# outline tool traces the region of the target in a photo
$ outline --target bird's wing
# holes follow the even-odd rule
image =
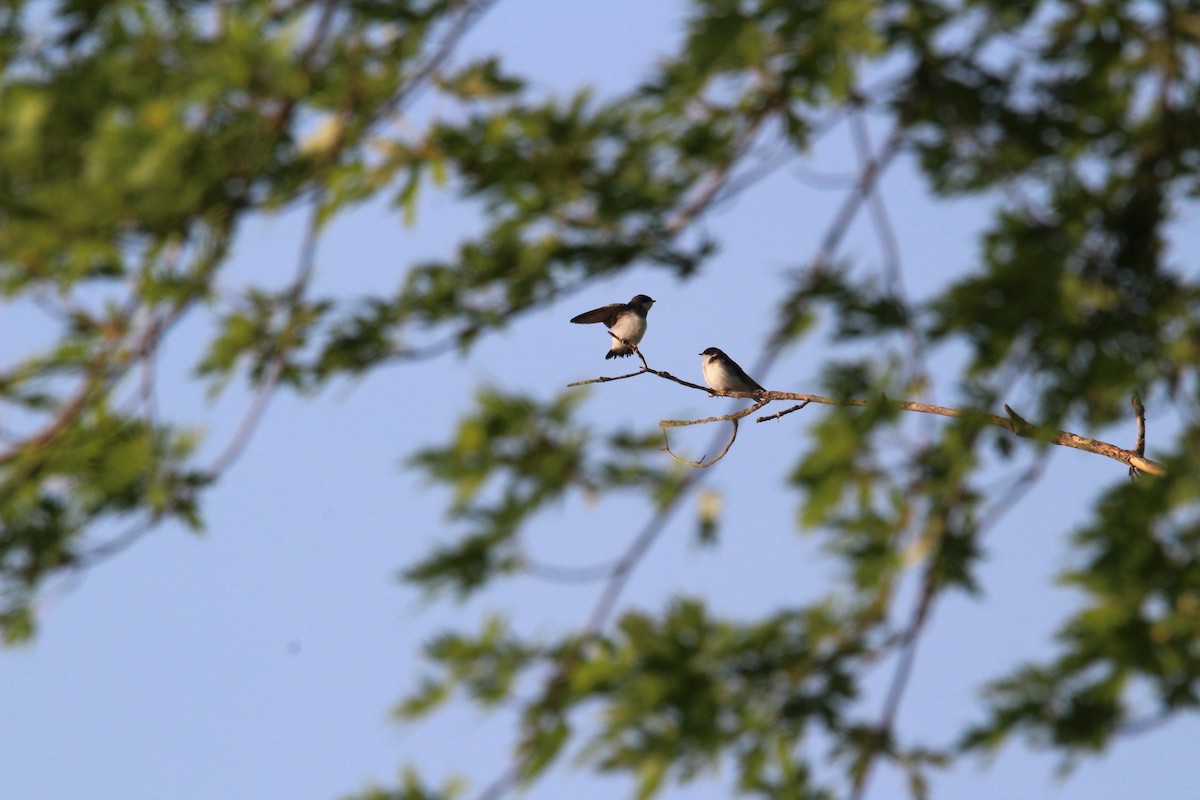
[[[748,385],[754,387],[754,390],[761,391],[767,391],[753,379],[735,362],[730,361],[730,363],[740,378]]]
[[[615,303],[591,310],[578,315],[574,317],[570,320],[571,323],[584,324],[604,322],[618,309],[624,306],[620,303]]]

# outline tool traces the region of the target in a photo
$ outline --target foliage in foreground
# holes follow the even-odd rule
[[[847,129],[863,149],[862,169],[844,209],[856,215],[898,154],[913,159],[939,196],[983,195],[996,203],[975,267],[926,304],[908,303],[893,273],[874,280],[835,257],[843,222],[785,286],[764,364],[812,333],[817,315],[855,355],[826,367],[827,393],[843,397],[911,397],[927,385],[926,356],[953,347],[970,354],[959,374],[935,376],[968,406],[991,409],[1021,375],[1032,420],[1093,429],[1124,416],[1134,389],[1155,409],[1183,408],[1182,424],[1153,442],[1167,475],[1113,483],[1072,536],[1077,560],[1062,579],[1080,591],[1081,607],[1060,625],[1056,655],[995,680],[976,725],[937,751],[911,743],[894,727],[894,705],[871,717],[856,703],[868,667],[894,658],[900,696],[909,659],[942,596],[976,590],[983,532],[1037,472],[1038,448],[966,418],[944,426],[923,447],[896,448],[900,413],[839,408],[812,421],[809,446],[788,470],[804,526],[815,529],[847,580],[822,600],[753,620],[724,620],[696,597],[610,618],[625,576],[699,482],[662,461],[654,435],[590,430],[578,422],[581,395],[531,399],[488,389],[446,445],[414,455],[415,465],[455,490],[451,512],[464,536],[406,571],[416,585],[470,596],[525,568],[518,542],[526,523],[566,496],[637,492],[647,499],[648,526],[614,570],[587,629],[533,642],[499,619],[477,633],[449,632],[428,645],[433,672],[402,711],[425,714],[458,692],[483,706],[522,705],[512,770],[495,788],[534,781],[580,738],[587,764],[634,777],[639,797],[731,764],[739,793],[769,797],[861,796],[881,763],[904,772],[920,796],[930,768],[1022,735],[1069,758],[1106,749],[1124,732],[1195,709],[1200,697],[1200,530],[1196,408],[1200,321],[1195,277],[1168,257],[1172,222],[1200,191],[1199,15],[1189,3],[708,0],[692,3],[681,48],[640,85],[615,98],[537,96],[497,58],[457,64],[453,48],[487,10],[488,2],[220,3],[128,0],[108,3],[6,4],[0,16],[0,292],[46,309],[57,335],[0,374],[6,441],[0,456],[0,622],[10,640],[31,635],[30,600],[50,575],[91,565],[166,519],[202,525],[202,499],[243,443],[206,465],[195,461],[195,434],[156,415],[151,376],[157,355],[184,314],[209,313],[220,324],[196,371],[213,392],[242,377],[263,396],[283,388],[315,392],[336,378],[470,346],[544,302],[635,265],[655,265],[688,280],[715,247],[693,225],[715,201],[752,188],[762,144],[800,155],[832,128]],[[410,219],[430,182],[453,187],[486,211],[486,225],[445,260],[408,265],[394,292],[357,301],[311,294],[312,251],[328,223],[365,200],[384,198]],[[311,211],[309,238],[290,284],[250,286],[233,299],[218,289],[233,239],[248,216],[305,205]],[[397,124],[421,91],[441,94],[448,110],[426,124]],[[989,490],[988,469],[1031,461],[1009,493]],[[442,797],[410,773],[400,788],[363,797]],[[891,127],[878,150],[865,138],[864,115]],[[910,602],[896,590],[905,575],[921,587]]]

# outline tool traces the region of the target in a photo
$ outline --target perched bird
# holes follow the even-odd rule
[[[638,294],[631,299],[629,303],[614,303],[578,315],[569,321],[573,323],[582,324],[602,322],[614,335],[610,349],[604,358],[624,357],[632,355],[637,344],[642,340],[647,328],[647,314],[655,301],[646,295]]]
[[[704,379],[713,390],[723,392],[745,392],[766,391],[744,372],[741,367],[722,351],[715,347],[710,347],[699,354],[703,357],[702,368]]]

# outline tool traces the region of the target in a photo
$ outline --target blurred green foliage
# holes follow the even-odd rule
[[[902,443],[902,415],[885,403],[821,414],[789,473],[801,527],[813,528],[848,580],[829,596],[751,621],[720,620],[699,599],[676,599],[659,612],[627,611],[614,624],[536,642],[496,619],[477,635],[448,631],[429,644],[430,675],[399,710],[407,718],[431,712],[459,691],[477,705],[520,708],[513,783],[534,782],[579,738],[585,764],[632,776],[639,798],[731,765],[738,794],[775,798],[861,796],[875,763],[902,770],[915,797],[927,793],[929,770],[1024,735],[1070,760],[1200,704],[1200,431],[1197,427],[1200,296],[1194,273],[1169,259],[1170,224],[1200,191],[1200,10],[1187,1],[693,0],[679,46],[642,85],[600,101],[584,87],[566,97],[539,97],[497,57],[461,64],[451,59],[456,43],[489,8],[484,0],[8,2],[0,11],[0,288],[6,300],[38,302],[51,311],[58,335],[0,373],[5,441],[0,454],[0,625],[9,641],[33,635],[32,598],[48,577],[98,559],[88,533],[173,519],[201,528],[203,495],[222,471],[195,463],[196,433],[161,421],[137,383],[184,314],[201,309],[219,322],[195,373],[214,393],[239,377],[264,394],[283,387],[316,392],[334,378],[470,345],[559,295],[641,263],[689,280],[717,244],[693,226],[715,199],[736,193],[749,154],[763,142],[800,154],[829,122],[866,112],[893,125],[894,150],[914,158],[934,194],[994,199],[994,215],[969,272],[922,305],[825,257],[781,284],[774,352],[812,333],[818,316],[857,355],[827,364],[823,386],[834,397],[906,397],[929,380],[897,343],[967,352],[960,374],[936,376],[969,406],[990,409],[1019,372],[1034,389],[1028,416],[1050,426],[1099,426],[1123,416],[1135,388],[1153,408],[1189,408],[1173,437],[1155,439],[1168,475],[1112,485],[1074,538],[1076,561],[1061,579],[1080,592],[1080,606],[1062,625],[1053,656],[1001,676],[988,688],[979,722],[941,750],[908,743],[888,718],[866,719],[855,704],[872,663],[906,659],[944,593],[976,591],[983,532],[1011,498],[984,484],[984,469],[1041,445],[1012,442],[969,416],[943,425],[920,448]],[[589,429],[578,417],[584,393],[531,398],[486,387],[447,443],[412,455],[412,466],[452,491],[448,518],[464,532],[403,572],[422,590],[470,597],[525,569],[518,536],[536,516],[568,496],[641,495],[656,515],[670,511],[694,485],[659,449],[657,434]],[[368,200],[385,199],[412,225],[422,190],[451,187],[484,208],[486,225],[446,260],[409,264],[395,292],[364,298],[312,297],[305,256],[288,287],[253,286],[234,299],[213,291],[247,217],[310,205],[310,248],[330,221]],[[358,798],[443,798],[457,788],[429,789],[409,770],[396,790],[370,789]],[[421,124],[396,124],[420,92],[436,92],[451,111]],[[715,545],[720,503],[706,494],[699,513],[700,540]],[[919,588],[911,610],[896,587],[908,576]],[[888,164],[883,156],[860,176],[860,191]]]

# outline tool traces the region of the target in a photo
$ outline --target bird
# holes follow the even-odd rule
[[[709,347],[699,354],[703,357],[702,372],[705,380],[715,392],[760,392],[766,390],[744,372],[741,367],[722,351],[715,347]]]
[[[603,322],[613,335],[611,347],[604,358],[625,357],[633,354],[638,343],[642,340],[647,328],[647,314],[655,301],[647,295],[638,294],[627,303],[614,303],[585,312],[572,318],[570,322],[580,324]]]

